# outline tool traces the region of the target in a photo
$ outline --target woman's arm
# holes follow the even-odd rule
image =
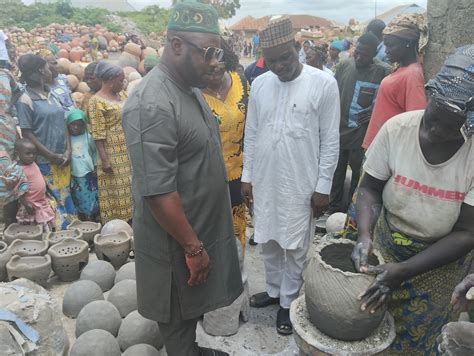
[[[102,165],[102,169],[105,173],[109,174],[113,174],[114,173],[109,160],[105,147],[105,140],[95,140],[96,148],[100,158]]]
[[[359,187],[357,192],[356,211],[358,231],[358,239],[357,244],[353,251],[352,256],[356,269],[360,272],[366,272],[368,264],[368,257],[372,250],[372,237],[375,225],[379,217],[383,203],[382,202],[382,194],[386,181],[379,180],[366,173],[364,173]]]
[[[23,137],[28,139],[32,141],[40,155],[46,158],[52,163],[58,165],[59,165],[63,164],[64,160],[63,161],[63,156],[52,152],[47,149],[37,138],[34,134],[31,129],[22,128],[22,133]]]
[[[474,247],[474,222],[472,218],[474,215],[474,207],[467,204],[462,204],[460,215],[453,231],[432,245],[408,260],[398,263],[390,263],[374,267],[369,266],[366,272],[377,275],[375,282],[361,295],[362,301],[362,310],[369,309],[372,313],[387,301],[392,291],[399,286],[402,282],[455,261],[469,253]]]

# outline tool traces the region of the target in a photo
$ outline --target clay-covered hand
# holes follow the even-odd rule
[[[243,182],[241,184],[241,194],[248,209],[251,209],[251,207],[253,204],[253,191],[251,183],[247,183]]]
[[[329,195],[315,192],[312,196],[311,199],[311,205],[313,212],[313,218],[318,218],[324,214],[324,213],[327,209],[329,205]]]
[[[375,281],[370,285],[366,291],[362,293],[359,297],[361,301],[361,310],[363,311],[367,310],[371,313],[375,313],[382,306],[389,301],[392,293],[405,279],[401,266],[397,263],[388,263],[377,266],[367,266],[367,273],[376,275]]]
[[[466,276],[462,282],[456,286],[452,295],[451,303],[456,311],[466,311],[470,303],[474,305],[474,299],[468,299],[467,294],[470,289],[474,287],[474,274],[469,274],[471,275]],[[474,298],[474,294],[473,296],[469,296],[469,298]]]
[[[190,277],[188,281],[188,285],[192,287],[199,285],[206,282],[211,266],[209,257],[205,249],[200,254],[193,257],[185,256],[186,264],[188,268],[190,273]]]
[[[355,267],[358,272],[365,273],[367,272],[368,264],[368,256],[372,253],[373,249],[373,245],[372,241],[369,237],[365,238],[361,237],[358,240],[356,245],[353,250],[351,257],[354,263]]]

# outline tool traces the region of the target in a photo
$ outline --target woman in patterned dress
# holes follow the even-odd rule
[[[101,221],[104,224],[113,219],[121,219],[129,222],[132,217],[131,176],[131,168],[122,127],[122,108],[125,98],[123,91],[124,74],[121,67],[100,60],[95,71],[95,76],[102,81],[102,88],[89,100],[88,113],[91,125],[92,136],[96,145],[99,158],[97,165],[97,169],[99,193],[99,201]]]
[[[244,252],[246,241],[246,208],[240,193],[241,179],[243,164],[243,153],[242,146],[248,98],[248,88],[247,81],[236,72],[239,63],[238,58],[225,41],[223,39],[222,46],[224,50],[224,56],[223,61],[213,75],[208,86],[204,91],[204,97],[218,120],[220,129],[224,159],[225,160],[232,206],[234,227],[236,238],[241,242]]]

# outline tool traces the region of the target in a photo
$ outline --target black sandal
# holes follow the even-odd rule
[[[267,292],[263,292],[253,295],[250,299],[250,306],[256,308],[263,308],[272,305],[279,304],[280,300],[280,298],[273,298],[269,296]]]
[[[258,243],[254,241],[254,235],[253,233],[249,240],[249,245],[254,246],[258,245]]]
[[[285,308],[280,308],[278,311],[277,316],[276,327],[278,334],[288,336],[286,335],[291,335],[293,332],[292,324],[290,320],[290,315],[289,317],[290,310]]]
[[[198,347],[199,349],[199,355],[202,356],[230,356],[229,354],[223,351],[212,349],[210,348]]]

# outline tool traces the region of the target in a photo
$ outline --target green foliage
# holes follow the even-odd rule
[[[205,0],[202,2],[212,4],[216,9],[218,13],[220,18],[228,19],[234,16],[236,12],[236,10],[240,8],[240,0]],[[174,4],[180,0],[173,0],[172,3]]]
[[[41,26],[46,26],[52,23],[64,24],[73,22],[77,24],[91,26],[99,24],[114,32],[122,32],[121,26],[107,21],[106,15],[112,14],[108,10],[97,8],[72,8],[70,0],[58,0],[54,3],[37,3],[27,6],[23,4],[21,0],[0,0],[0,28],[14,26],[24,28],[29,31],[38,25]],[[165,30],[171,11],[155,5],[145,8],[141,11],[119,13],[120,16],[128,18],[136,23],[140,30],[146,33],[155,32],[160,33]]]
[[[170,10],[162,8],[156,5],[145,7],[142,11],[128,12],[123,12],[119,13],[120,16],[125,17],[130,19],[136,23],[140,30],[147,34],[151,32],[161,33],[161,32],[165,31],[168,21],[170,14]]]

